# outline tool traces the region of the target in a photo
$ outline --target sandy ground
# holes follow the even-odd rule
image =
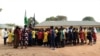
[[[3,43],[2,39],[0,37],[0,56],[100,56],[100,40],[99,36],[100,38],[100,33],[97,34],[98,37],[97,44],[91,46],[89,45],[85,45],[71,46],[67,46],[63,48],[57,48],[54,50],[50,49],[52,48],[46,47],[41,47],[43,46],[39,47],[38,46],[36,47],[37,46],[33,47],[29,47],[26,49],[17,48],[19,49],[13,49],[13,47],[11,46],[7,46],[9,45],[4,46]]]

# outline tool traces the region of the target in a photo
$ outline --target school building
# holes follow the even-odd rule
[[[66,28],[67,27],[71,26],[78,27],[82,26],[85,27],[96,27],[99,31],[100,29],[100,22],[90,21],[45,21],[41,23],[36,25],[35,28],[49,28],[51,26],[58,27],[62,26]]]

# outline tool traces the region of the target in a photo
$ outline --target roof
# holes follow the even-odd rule
[[[11,28],[11,27],[4,24],[0,24],[0,28]]]
[[[91,26],[100,25],[100,23],[99,22],[91,21],[45,21],[41,23],[36,25],[36,27],[41,26],[85,26],[83,25],[87,26]]]

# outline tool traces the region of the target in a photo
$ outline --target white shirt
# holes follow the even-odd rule
[[[4,38],[8,37],[8,32],[4,30],[3,29],[2,35],[3,33],[2,37]]]

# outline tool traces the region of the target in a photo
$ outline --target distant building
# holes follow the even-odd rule
[[[60,27],[60,26],[67,27],[71,26],[78,27],[82,26],[85,27],[93,27],[100,28],[100,22],[90,21],[45,21],[41,23],[36,25],[35,28],[47,28],[51,26]]]

